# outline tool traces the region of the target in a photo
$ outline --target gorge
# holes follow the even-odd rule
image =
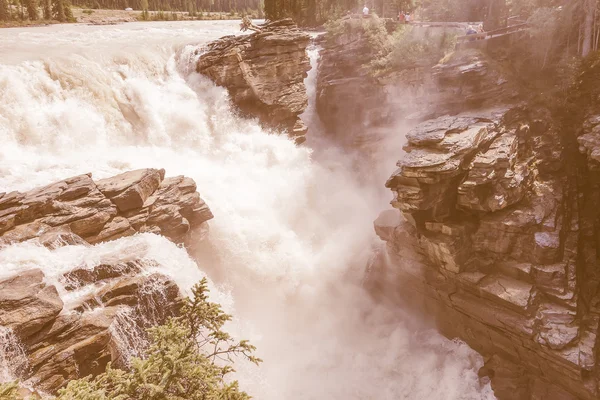
[[[162,322],[196,281],[209,277],[212,298],[235,317],[225,327],[234,337],[251,339],[264,364],[236,363],[235,379],[256,399],[592,399],[598,397],[596,281],[596,151],[598,119],[591,105],[569,132],[548,109],[520,97],[517,86],[485,53],[466,51],[432,67],[372,75],[363,69],[376,55],[363,51],[368,45],[363,31],[319,38],[315,47],[309,36],[285,21],[248,36],[220,36],[238,33],[235,22],[155,23],[118,29],[111,27],[45,27],[43,35],[16,30],[0,40],[0,137],[0,341],[0,379],[19,379],[31,389],[52,393],[69,379],[102,370],[108,361],[125,363],[143,348],[145,326]],[[35,59],[14,49],[16,37],[41,51]],[[43,53],[48,41],[70,40],[64,53]],[[147,45],[135,49],[142,37]]]

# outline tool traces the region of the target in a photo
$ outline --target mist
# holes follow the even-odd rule
[[[188,43],[199,34],[192,30],[173,40],[172,33],[158,33],[144,51],[130,52],[112,48],[66,56],[0,66],[0,115],[15,116],[0,119],[0,135],[5,143],[0,150],[0,190],[23,190],[90,171],[98,179],[136,168],[165,168],[168,176],[183,174],[192,178],[215,216],[207,232],[198,232],[187,251],[159,236],[144,234],[86,248],[78,245],[52,251],[30,243],[0,249],[0,262],[13,272],[38,264],[51,279],[83,262],[90,266],[135,256],[158,261],[147,272],[160,272],[171,276],[185,292],[206,274],[211,280],[212,297],[236,318],[226,327],[235,337],[248,339],[258,348],[257,355],[265,361],[260,367],[241,362],[235,375],[243,389],[257,399],[443,399],[494,399],[489,385],[481,385],[476,373],[484,361],[464,343],[447,340],[405,310],[376,303],[362,285],[369,262],[384,243],[374,235],[373,221],[381,211],[390,207],[391,194],[384,186],[385,179],[392,173],[408,128],[400,122],[375,144],[369,157],[335,146],[318,127],[312,103],[304,117],[312,128],[307,146],[297,146],[284,136],[260,128],[256,121],[239,118],[231,107],[227,93],[190,69],[197,47]],[[126,40],[132,33],[126,31],[85,40]],[[306,81],[314,101],[314,67]],[[65,31],[47,32],[60,41]],[[317,64],[317,51],[311,51],[313,66]],[[166,39],[168,45],[159,45],[162,34]]]

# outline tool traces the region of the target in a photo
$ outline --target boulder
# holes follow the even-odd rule
[[[54,393],[70,380],[103,372],[108,362],[118,366],[126,365],[130,353],[143,351],[147,327],[163,323],[169,317],[177,314],[181,305],[179,288],[169,277],[156,273],[157,262],[146,259],[136,259],[123,262],[88,265],[83,264],[59,276],[57,286],[46,284],[46,278],[40,269],[30,269],[0,280],[0,328],[14,337],[15,348],[23,349],[23,365],[17,372],[18,377],[40,392]],[[195,181],[183,176],[165,178],[164,170],[140,169],[95,182],[88,173],[22,193],[0,193],[0,247],[33,239],[52,251],[67,245],[89,247],[93,244],[143,232],[152,232],[163,235],[175,242],[182,242],[191,228],[197,227],[213,217],[208,207],[197,192]]]
[[[419,125],[407,134],[406,156],[398,162],[399,170],[387,181],[386,186],[396,192],[396,199],[392,205],[406,212],[421,211],[429,211],[434,219],[443,217],[455,206],[456,190],[474,156],[503,132],[497,127],[500,122],[497,109],[487,112],[487,117],[473,117],[469,115],[445,116]]]
[[[97,181],[97,186],[100,191],[116,205],[119,211],[123,212],[142,207],[148,197],[156,191],[164,177],[165,173],[164,169],[159,170],[151,169],[144,169],[140,170],[131,171],[109,178]]]

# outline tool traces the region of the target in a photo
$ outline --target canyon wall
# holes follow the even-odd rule
[[[597,354],[599,321],[598,214],[599,200],[600,120],[595,107],[581,106],[587,111],[550,109],[520,90],[517,77],[507,72],[506,57],[471,49],[454,51],[434,66],[376,69],[382,57],[366,22],[362,28],[351,25],[323,36],[317,91],[317,109],[328,131],[342,144],[360,149],[382,131],[404,134],[404,126],[411,126],[403,149],[398,149],[398,168],[385,185],[394,192],[393,210],[383,212],[375,222],[375,231],[386,244],[386,253],[380,256],[379,269],[372,271],[369,278],[375,296],[403,307],[408,305],[434,321],[447,337],[462,339],[486,358],[480,373],[482,380],[490,379],[495,393],[500,400],[555,400],[596,399],[600,395],[600,371]]]
[[[40,392],[53,393],[72,379],[103,372],[108,362],[120,366],[127,362],[128,341],[142,340],[146,328],[163,322],[180,308],[180,290],[170,277],[152,271],[156,263],[146,257],[125,262],[82,264],[55,277],[46,276],[41,265],[28,264],[26,268],[12,274],[7,271],[0,271],[0,334],[3,357],[11,357],[12,373]],[[144,232],[160,234],[177,243],[182,243],[190,231],[214,217],[198,193],[194,180],[182,176],[165,178],[165,170],[142,169],[95,181],[88,173],[25,192],[0,193],[0,247],[25,242],[55,250],[67,246],[88,246]]]
[[[504,76],[498,63],[478,51],[470,50],[457,52],[432,68],[425,63],[403,68],[377,65],[391,63],[384,57],[393,51],[394,43],[386,42],[382,43],[381,32],[373,33],[349,20],[338,32],[325,34],[319,41],[322,48],[318,71],[316,108],[328,134],[335,138],[338,143],[351,147],[360,146],[365,142],[374,140],[377,132],[401,124],[424,120],[447,114],[454,114],[469,108],[481,108],[514,101],[518,95],[515,86]],[[422,29],[425,36],[429,28],[411,28]]]
[[[372,74],[373,40],[366,32],[351,31],[324,35],[317,89],[317,108],[329,133],[345,146],[360,147],[383,130],[400,132],[398,120],[414,127],[406,134],[405,154],[399,149],[398,169],[385,184],[394,192],[393,210],[384,212],[375,222],[375,231],[387,244],[386,254],[381,256],[380,268],[371,273],[370,279],[377,296],[392,298],[400,306],[411,305],[427,318],[432,317],[446,337],[462,339],[484,356],[486,362],[480,373],[482,380],[489,379],[498,399],[551,400],[597,399],[599,395],[600,370],[597,359],[599,319],[598,268],[598,163],[600,151],[600,119],[591,108],[583,119],[571,118],[568,124],[546,106],[528,101],[513,76],[507,75],[500,62],[486,53],[471,49],[456,51],[434,66]]]
[[[588,238],[594,219],[589,217],[590,197],[577,165],[577,152],[553,123],[547,110],[524,107],[443,117],[418,126],[408,134],[407,155],[399,161],[399,168],[386,185],[397,194],[392,204],[404,215],[398,225],[382,222],[377,229],[381,237],[387,241],[390,262],[384,271],[389,290],[397,284],[424,313],[435,317],[441,331],[451,337],[461,338],[487,358],[481,373],[492,378],[492,386],[499,399],[597,399],[598,372],[596,354],[598,326],[597,284],[589,285],[588,276],[596,270],[596,244]]]

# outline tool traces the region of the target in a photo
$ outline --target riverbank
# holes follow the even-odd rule
[[[79,8],[72,8],[73,15],[77,23],[93,25],[112,25],[130,22],[145,22],[142,18],[142,11],[138,10],[127,11],[123,10],[114,10],[98,9],[98,10]],[[208,20],[237,20],[241,19],[241,15],[222,12],[200,12],[195,16],[190,16],[188,12],[175,11],[173,12],[164,12],[150,11],[148,21],[185,21]],[[12,21],[0,22],[0,28],[37,27],[60,24],[60,22],[52,20],[34,21],[24,20],[26,21]]]

